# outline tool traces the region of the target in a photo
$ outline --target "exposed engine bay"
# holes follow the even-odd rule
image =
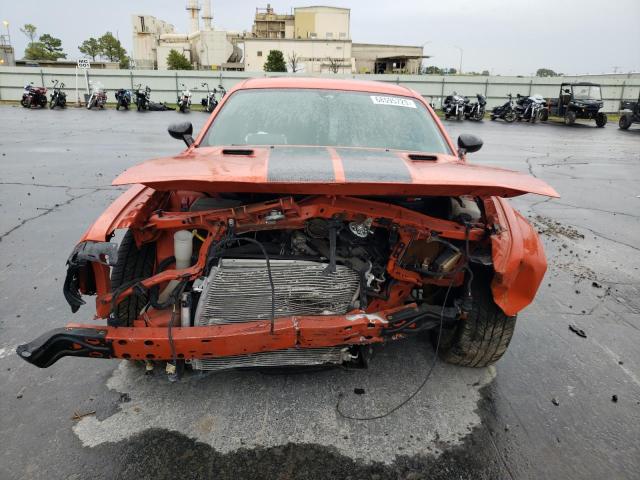
[[[315,216],[300,222],[299,228],[278,228],[289,219],[287,209],[274,207],[261,216],[261,223],[252,229],[227,218],[225,235],[208,249],[203,275],[192,282],[170,284],[160,293],[151,294],[151,308],[161,309],[166,306],[172,288],[180,292],[180,326],[199,327],[269,321],[285,317],[345,315],[355,311],[372,311],[391,304],[425,303],[425,296],[437,297],[445,282],[460,287],[469,261],[465,254],[469,238],[448,241],[433,231],[421,238],[417,231],[411,241],[403,244],[399,225],[372,212],[371,216],[336,214],[326,217]],[[318,348],[320,349],[288,349],[227,357],[223,359],[194,359],[192,368],[212,370],[226,368],[340,363],[361,359],[360,349],[352,346]],[[414,198],[391,199],[394,205],[420,213],[433,213],[463,225],[467,236],[481,218],[480,208],[475,198]],[[210,232],[197,230],[179,230],[174,236],[174,255],[170,258],[183,267],[190,266],[194,246]],[[189,201],[189,212],[205,212],[232,205],[231,210],[250,208],[244,203],[251,200],[235,195],[231,198],[207,196],[181,202],[182,210]],[[403,271],[413,274],[419,282],[408,282],[397,274]],[[295,201],[290,198],[278,198],[268,203]],[[423,277],[434,284],[432,289],[425,288]],[[160,268],[166,268],[170,262],[159,259]],[[185,250],[181,243],[185,238],[188,244]],[[392,253],[397,259],[390,263]],[[163,212],[162,219],[171,213]]]

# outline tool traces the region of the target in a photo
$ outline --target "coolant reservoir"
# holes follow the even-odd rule
[[[191,266],[191,260],[193,249],[193,235],[190,231],[184,230],[174,233],[174,254],[176,261],[176,269],[183,269]]]
[[[193,235],[190,231],[184,230],[174,233],[174,253],[176,269],[184,269],[191,266],[191,259],[193,251]],[[171,280],[165,289],[160,293],[159,298],[160,303],[165,303],[178,284],[179,280]]]
[[[451,219],[458,221],[465,221],[474,223],[479,221],[481,218],[481,212],[476,202],[474,197],[468,196],[462,196],[458,197],[454,197],[450,198],[451,206]]]

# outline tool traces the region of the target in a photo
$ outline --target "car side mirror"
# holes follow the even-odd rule
[[[191,122],[181,122],[172,124],[168,128],[168,132],[170,136],[176,139],[183,140],[189,148],[194,142],[192,135],[193,131],[193,127]]]
[[[483,141],[478,137],[474,135],[470,134],[461,134],[458,138],[457,142],[458,144],[460,154],[463,155],[466,153],[472,153],[480,150],[483,145]]]

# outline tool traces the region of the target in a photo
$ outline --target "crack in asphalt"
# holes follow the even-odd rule
[[[573,208],[591,211],[595,211],[604,213],[608,213],[616,215],[626,216],[634,218],[640,218],[640,216],[627,213],[623,212],[609,210],[592,207],[581,206],[560,202],[556,201],[554,204]],[[536,205],[539,203],[543,202],[537,202]]]
[[[47,215],[53,212],[61,207],[68,205],[77,200],[97,192],[102,189],[92,189],[92,190],[76,196],[72,196],[67,191],[66,194],[71,196],[68,200],[64,202],[60,203],[55,206],[50,208],[44,206],[44,211],[40,214],[24,219],[17,225],[16,225],[4,233],[0,234],[0,242],[6,237],[17,230],[22,227],[26,224],[34,220],[38,219]],[[66,190],[70,190],[73,188],[68,188]]]
[[[108,190],[118,188],[107,185],[90,186],[80,187],[65,185],[61,185],[43,184],[37,183],[15,182],[0,182],[0,185],[28,186],[46,188],[61,188],[79,190]]]
[[[595,235],[604,239],[620,245],[622,245],[637,251],[640,251],[640,247],[638,247],[628,243],[612,238],[605,235],[588,227],[580,226],[581,225],[576,225],[577,227],[586,229]]]
[[[532,159],[537,158],[537,156],[533,156],[535,157],[527,157],[526,160],[525,160],[528,166],[528,168],[529,174],[535,178],[539,178],[538,177],[533,171],[533,166],[531,162]]]

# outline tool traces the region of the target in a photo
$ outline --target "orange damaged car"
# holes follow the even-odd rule
[[[70,254],[63,293],[73,312],[77,312],[90,296],[95,296],[96,319],[67,324],[17,348],[18,356],[43,369],[65,356],[138,360],[162,364],[171,375],[178,376],[185,366],[198,370],[299,366],[348,363],[365,365],[374,344],[400,340],[422,332],[430,334],[440,359],[460,366],[483,367],[494,363],[505,353],[514,332],[517,314],[532,301],[546,271],[546,259],[536,231],[505,199],[528,193],[556,197],[556,191],[541,180],[522,173],[468,163],[467,156],[481,148],[483,141],[472,135],[461,135],[454,144],[428,103],[415,91],[396,85],[374,82],[301,78],[248,79],[226,94],[195,139],[189,122],[169,126],[169,134],[187,144],[183,153],[134,165],[116,178],[112,184],[130,186],[88,229]]]

